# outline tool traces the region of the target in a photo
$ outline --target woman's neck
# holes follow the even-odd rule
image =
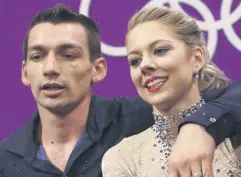
[[[156,115],[169,116],[174,116],[189,108],[193,105],[199,102],[201,98],[200,93],[199,95],[199,90],[196,88],[192,88],[192,89],[185,93],[184,94],[173,101],[173,103],[165,103],[163,102],[162,105],[160,105],[153,106],[153,111]],[[163,104],[170,105],[168,106],[163,105]]]

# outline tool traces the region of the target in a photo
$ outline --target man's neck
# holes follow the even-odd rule
[[[41,140],[42,144],[48,145],[49,144],[55,144],[62,145],[67,144],[73,142],[77,142],[78,139],[84,130],[87,122],[89,109],[90,108],[91,96],[86,98],[70,113],[64,116],[60,116],[49,111],[43,108],[39,108],[39,113],[41,121],[40,130]]]
[[[46,156],[49,161],[63,172],[66,167],[67,162],[78,140],[85,129],[88,117],[89,107],[90,109],[91,96],[89,95],[71,112],[64,115],[66,116],[55,114],[39,106],[38,108],[41,121],[39,128],[39,133],[40,137],[39,138],[45,150]]]

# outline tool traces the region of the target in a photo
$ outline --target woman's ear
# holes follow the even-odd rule
[[[206,60],[204,51],[201,47],[197,46],[198,47],[195,47],[192,60],[194,61],[192,61],[193,63],[193,68],[194,72],[198,72],[202,69],[205,64],[206,61],[204,60]]]

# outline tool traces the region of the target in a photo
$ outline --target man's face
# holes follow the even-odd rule
[[[27,54],[27,60],[22,69],[22,80],[25,85],[30,87],[38,106],[40,106],[51,111],[60,111],[71,110],[77,106],[91,91],[91,82],[96,72],[95,64],[90,62],[90,56],[89,52],[87,34],[84,27],[79,24],[73,23],[52,24],[50,23],[40,23],[31,29],[29,34]]]

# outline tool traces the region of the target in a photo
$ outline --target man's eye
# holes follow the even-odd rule
[[[32,60],[39,60],[41,57],[41,55],[39,54],[33,54],[31,57]]]
[[[72,54],[63,54],[62,56],[67,59],[72,59],[76,58],[76,56]]]
[[[167,48],[159,48],[155,50],[154,51],[154,55],[162,55],[166,53],[169,49]]]
[[[136,67],[137,66],[141,63],[142,59],[140,58],[133,58],[135,59],[131,59],[130,63],[129,61],[130,66]]]

